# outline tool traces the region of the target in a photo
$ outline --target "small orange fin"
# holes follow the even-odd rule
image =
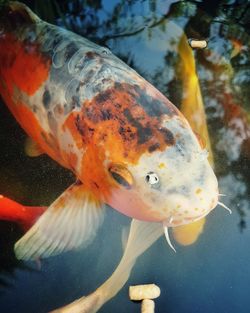
[[[47,257],[82,246],[87,246],[94,237],[98,228],[103,221],[104,211],[101,202],[96,199],[83,185],[76,182],[76,183],[70,186],[59,198],[55,200],[29,231],[15,244],[15,252],[18,259],[30,260],[31,259],[36,259],[40,257]]]
[[[25,141],[24,150],[26,154],[30,157],[35,157],[39,156],[44,153],[37,143],[34,141],[29,137],[27,137]]]

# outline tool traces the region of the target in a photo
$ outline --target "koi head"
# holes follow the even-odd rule
[[[101,193],[103,197],[103,201],[115,209],[126,215],[140,220],[162,222],[167,226],[176,226],[190,223],[204,217],[216,206],[218,199],[218,184],[214,173],[207,159],[207,151],[203,149],[185,118],[170,101],[151,85],[133,72],[121,71],[120,78],[125,72],[128,77],[122,77],[126,82],[115,82],[112,86],[100,92],[89,101],[85,101],[76,121],[76,127],[86,138],[90,138],[86,152],[82,162],[82,181],[94,181],[98,186],[97,195]],[[89,151],[95,149],[90,158]],[[122,68],[123,64],[117,63]],[[112,69],[116,74],[117,69]]]
[[[120,191],[114,193],[111,205],[125,214],[141,220],[164,222],[164,226],[171,227],[187,224],[200,219],[205,216],[217,205],[218,197],[218,184],[214,173],[207,159],[207,154],[206,150],[202,149],[196,137],[185,119],[180,116],[175,116],[162,122],[162,127],[166,128],[172,134],[174,141],[171,146],[166,146],[162,151],[158,150],[151,152],[143,153],[136,164],[128,164],[125,166],[117,165],[112,165],[110,169],[110,174],[117,185],[120,185]]]

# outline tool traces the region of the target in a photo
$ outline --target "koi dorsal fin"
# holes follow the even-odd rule
[[[58,199],[56,199],[43,215],[38,220],[34,225],[15,245],[15,252],[18,259],[30,260],[39,258],[40,257],[48,257],[54,255],[89,244],[94,237],[98,228],[103,221],[104,211],[100,202],[89,192],[85,188],[83,184],[75,183],[68,188]]]

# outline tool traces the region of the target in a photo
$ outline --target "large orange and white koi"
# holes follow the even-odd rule
[[[141,221],[162,223],[168,240],[167,228],[187,224],[203,218],[218,204],[218,182],[207,159],[207,152],[202,148],[187,121],[174,105],[149,83],[115,56],[110,51],[68,31],[42,21],[22,3],[11,2],[1,9],[0,26],[0,94],[18,122],[44,153],[75,174],[77,181],[55,200],[29,231],[17,242],[15,249],[17,257],[23,259],[32,259],[54,255],[60,252],[87,244],[94,236],[103,219],[103,205],[107,204],[124,214]]]

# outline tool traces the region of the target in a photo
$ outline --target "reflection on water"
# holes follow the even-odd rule
[[[156,302],[157,312],[248,312],[248,289],[250,277],[249,263],[250,255],[249,243],[250,239],[249,225],[250,107],[249,82],[250,78],[249,41],[250,10],[247,2],[222,1],[217,3],[188,1],[183,2],[173,1],[48,1],[26,1],[44,19],[70,29],[109,48],[161,91],[175,104],[180,107],[185,96],[186,83],[191,74],[180,66],[180,52],[178,47],[183,31],[188,38],[208,39],[208,49],[194,51],[196,70],[207,119],[216,173],[219,179],[220,192],[227,195],[223,200],[234,211],[231,217],[219,208],[209,215],[202,235],[194,245],[186,247],[177,246],[177,254],[173,253],[162,238],[137,261],[128,284],[147,283],[157,283],[163,292]],[[108,210],[105,222],[93,244],[88,249],[68,253],[39,262],[19,263],[14,258],[12,246],[22,232],[16,225],[5,222],[0,223],[1,239],[0,265],[4,271],[0,282],[9,286],[1,288],[0,301],[1,312],[44,312],[67,303],[95,289],[110,275],[122,255],[121,233],[123,228],[129,224],[129,219],[112,210]],[[44,156],[33,159],[28,158],[23,151],[25,135],[1,102],[0,127],[1,152],[0,157],[0,193],[27,205],[49,205],[74,179],[72,175]],[[119,294],[102,308],[99,312],[139,312],[140,306],[127,300],[127,284]]]

